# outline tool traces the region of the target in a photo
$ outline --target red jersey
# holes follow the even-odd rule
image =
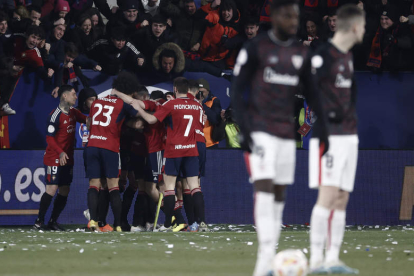
[[[14,65],[25,67],[27,66],[33,68],[43,67],[44,66],[40,51],[37,47],[33,48],[34,49],[29,49],[26,44],[26,39],[25,37],[20,35],[16,35],[14,41],[13,45],[13,49]],[[21,70],[18,74],[19,74],[19,76],[22,74],[23,70]]]
[[[196,142],[199,142],[206,143],[206,142],[204,134],[204,121],[202,120],[200,121],[196,121],[195,129],[196,135]],[[198,101],[192,94],[188,93],[187,96],[190,99],[194,100],[198,102]],[[204,115],[204,111],[203,109],[203,113]]]
[[[46,151],[44,157],[44,164],[47,166],[60,166],[59,159],[59,155],[64,151],[68,156],[67,165],[74,165],[74,148],[75,142],[76,122],[82,123],[86,123],[86,116],[78,110],[74,108],[70,108],[69,113],[66,114],[58,107],[50,113],[49,117],[46,137],[47,145]]]
[[[148,151],[150,153],[157,152],[165,149],[166,136],[166,132],[165,125],[162,121],[158,121],[158,122],[149,126],[145,128],[145,134]],[[162,100],[158,101],[146,100],[148,101],[143,101],[145,105],[145,110],[152,112],[154,112],[161,108],[163,103],[166,101]]]
[[[154,115],[161,123],[167,116],[171,116],[171,121],[167,128],[167,136],[165,152],[164,156],[167,158],[176,158],[183,157],[198,156],[198,151],[196,146],[195,129],[197,121],[202,121],[203,111],[202,106],[197,101],[186,98],[178,98],[165,102],[161,108],[154,113]]]
[[[88,147],[94,147],[106,149],[115,152],[119,152],[120,146],[120,137],[121,127],[126,115],[128,114],[134,117],[136,116],[137,112],[132,106],[124,103],[120,98],[112,96],[108,96],[106,97],[97,99],[92,104],[89,116],[91,119],[90,133]]]

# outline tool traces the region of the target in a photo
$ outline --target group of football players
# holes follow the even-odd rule
[[[101,98],[90,88],[80,91],[78,109],[74,108],[77,98],[76,93],[72,86],[64,85],[58,89],[59,106],[50,113],[46,139],[48,144],[44,158],[46,173],[46,190],[41,199],[38,215],[34,227],[40,229],[64,230],[56,221],[65,206],[73,177],[74,153],[76,122],[83,123],[87,126],[82,138],[84,148],[84,161],[86,176],[89,180],[89,187],[87,197],[88,209],[83,213],[89,220],[88,229],[99,231],[130,231],[137,232],[153,230],[158,201],[165,216],[164,224],[157,231],[165,232],[192,231],[208,231],[204,213],[204,200],[200,185],[200,178],[204,173],[206,147],[203,130],[205,118],[202,106],[196,98],[200,88],[196,81],[178,78],[173,83],[173,94],[168,100],[162,91],[153,91],[150,96],[145,87],[141,86],[134,75],[126,72],[121,72],[114,81],[111,95]],[[57,191],[50,221],[45,225],[45,215]],[[113,229],[106,221],[110,202],[114,217]],[[128,223],[128,214],[137,191],[132,224]],[[183,205],[186,212],[187,224],[181,212]],[[124,192],[122,199],[120,193]]]

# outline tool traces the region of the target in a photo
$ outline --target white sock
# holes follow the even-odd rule
[[[258,249],[256,265],[254,271],[253,276],[263,276],[267,274],[271,269],[271,262],[275,253],[276,240],[275,229],[276,227],[280,227],[280,225],[275,226],[274,211],[273,205],[274,203],[274,193],[256,192],[255,197],[254,213],[256,229],[258,241]]]
[[[315,205],[312,212],[311,218],[310,241],[310,249],[311,253],[310,262],[310,267],[313,268],[319,265],[323,262],[324,258],[323,257],[323,251],[325,243],[327,237],[328,227],[328,219],[330,215],[331,211],[323,206]]]
[[[274,201],[274,212],[275,230],[275,237],[276,245],[279,241],[283,216],[283,212],[285,204],[286,203],[282,202]]]
[[[341,246],[343,239],[345,229],[346,219],[346,212],[343,210],[334,210],[333,216],[330,222],[330,228],[328,224],[328,233],[327,248],[325,256],[325,261],[328,263],[333,262],[337,262],[339,259],[339,255]]]

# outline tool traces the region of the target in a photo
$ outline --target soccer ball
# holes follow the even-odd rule
[[[272,267],[274,276],[303,276],[307,275],[308,262],[306,257],[301,250],[293,249],[289,249],[280,252],[276,255],[272,263]]]

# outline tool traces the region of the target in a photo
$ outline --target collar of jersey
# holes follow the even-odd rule
[[[276,44],[281,46],[286,47],[290,46],[293,42],[293,39],[289,39],[286,41],[282,41],[277,38],[274,34],[271,28],[269,31],[268,29],[268,35],[271,40]]]

